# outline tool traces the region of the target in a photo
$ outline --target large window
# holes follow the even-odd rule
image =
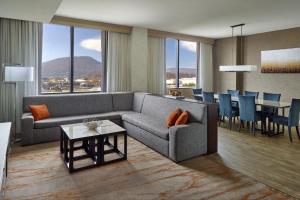
[[[197,42],[183,41],[170,38],[166,38],[166,82],[167,88],[178,88],[176,87],[185,88],[195,88],[197,84]]]
[[[101,31],[96,29],[82,28],[51,24],[43,24],[43,36],[42,61],[40,83],[41,87],[40,89],[41,93],[59,93],[82,92],[93,92],[102,91],[103,75],[102,54]]]

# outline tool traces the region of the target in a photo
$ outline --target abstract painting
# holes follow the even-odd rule
[[[289,49],[285,49],[273,50],[261,51],[261,72],[264,73],[300,73],[300,48],[293,48]]]

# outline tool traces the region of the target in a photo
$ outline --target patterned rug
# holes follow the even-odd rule
[[[230,200],[241,199],[293,199],[293,198],[271,188],[225,166],[217,163],[210,159],[209,156],[203,156],[177,164],[133,139],[129,137],[128,144],[128,160],[75,173],[69,174],[60,156],[58,142],[52,143],[42,144],[24,147],[15,146],[9,158],[9,164],[6,199],[16,199],[18,200],[29,199],[33,200],[38,199],[103,199],[107,200],[124,199],[128,199],[132,200],[139,199],[178,199],[182,200],[193,199],[226,199]]]

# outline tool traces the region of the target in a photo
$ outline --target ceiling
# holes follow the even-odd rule
[[[0,0],[0,17],[16,19],[20,19],[24,20],[42,22],[49,22],[52,18],[60,4],[62,0]]]
[[[25,0],[0,0],[0,16],[14,18],[23,18],[28,20],[49,22],[51,17],[55,15],[117,24],[124,25],[141,27],[166,31],[207,37],[216,38],[227,37],[231,35],[230,25],[245,23],[244,32],[246,35],[290,28],[300,27],[300,0]],[[236,29],[236,34],[240,31]]]

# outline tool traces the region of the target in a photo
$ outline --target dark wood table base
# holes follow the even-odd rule
[[[109,141],[109,136],[99,135],[87,138],[81,138],[74,140],[70,140],[65,132],[61,128],[60,147],[60,151],[64,162],[70,173],[99,166],[120,161],[127,159],[127,133],[125,132],[121,134],[117,133],[109,134],[113,136],[113,145]],[[74,167],[74,163],[77,161],[83,160],[86,159],[91,159],[92,163],[81,167]],[[124,148],[122,153],[118,148],[118,136],[123,134],[124,138]],[[105,159],[105,155],[111,154],[115,152],[118,156],[118,158],[106,161]],[[81,150],[85,154],[77,156],[74,156],[74,152]],[[80,146],[76,146],[76,144],[80,143],[82,144]],[[109,148],[106,150],[104,150],[106,145]]]

